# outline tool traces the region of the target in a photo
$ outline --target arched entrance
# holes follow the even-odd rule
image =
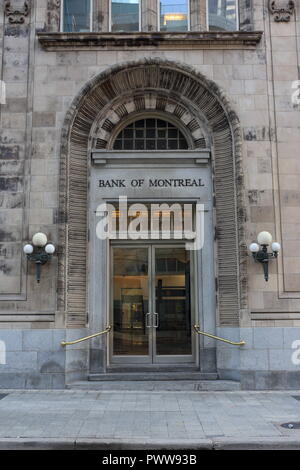
[[[87,215],[89,178],[91,167],[91,150],[107,150],[112,149],[115,138],[126,124],[132,122],[139,116],[164,117],[178,126],[187,137],[191,151],[210,148],[212,164],[212,183],[215,218],[215,260],[217,312],[212,312],[219,325],[238,326],[241,310],[246,309],[246,276],[245,247],[243,243],[245,212],[243,197],[243,176],[241,160],[241,137],[238,119],[227,98],[217,85],[189,67],[173,62],[146,59],[141,61],[123,64],[112,68],[91,80],[74,101],[65,119],[62,138],[60,194],[60,244],[62,248],[59,267],[58,309],[66,311],[66,324],[70,327],[82,327],[87,324],[88,220]]]

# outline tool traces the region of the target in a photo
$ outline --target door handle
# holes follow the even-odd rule
[[[146,326],[147,328],[151,328],[152,326],[151,317],[151,313],[148,313],[144,316],[146,317],[145,320]]]
[[[153,314],[154,316],[154,323],[153,327],[156,328],[158,328],[159,324],[159,314],[154,312]]]

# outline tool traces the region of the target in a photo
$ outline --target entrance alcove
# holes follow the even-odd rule
[[[60,221],[59,228],[61,252],[59,258],[58,311],[65,312],[66,328],[88,328],[92,333],[105,326],[108,318],[107,302],[100,305],[95,300],[97,280],[91,278],[96,272],[91,266],[94,257],[90,231],[95,229],[91,222],[92,212],[90,208],[90,189],[94,168],[101,172],[97,159],[109,163],[117,141],[121,141],[122,130],[139,120],[147,119],[160,120],[167,122],[181,133],[193,158],[198,153],[209,151],[213,217],[214,225],[211,230],[211,236],[213,249],[211,254],[215,278],[209,295],[215,298],[215,310],[206,314],[213,318],[213,325],[238,327],[241,314],[247,308],[246,285],[246,252],[244,242],[244,225],[245,217],[240,127],[238,119],[223,91],[213,82],[191,68],[181,64],[155,59],[146,59],[141,61],[122,64],[111,68],[89,81],[73,102],[64,122],[61,151],[60,202]],[[107,361],[106,339],[93,340],[90,352],[91,368],[94,372],[102,370]],[[205,342],[201,339],[200,346],[203,350],[200,366],[205,370],[205,364],[213,362],[205,354]],[[154,154],[161,150],[156,148],[153,152],[153,162],[164,156]],[[184,168],[184,159],[176,161]],[[102,287],[103,297],[107,296]],[[98,157],[91,160],[92,154]]]

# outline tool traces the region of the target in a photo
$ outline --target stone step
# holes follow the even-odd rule
[[[99,374],[89,374],[89,381],[156,381],[173,381],[178,380],[182,381],[189,380],[193,380],[197,381],[202,380],[214,380],[218,379],[218,373],[202,373],[198,371],[182,371],[170,372],[160,371],[158,372],[149,371],[145,372],[115,372]]]
[[[185,392],[190,391],[194,392],[215,391],[236,391],[240,390],[240,383],[235,381],[225,380],[201,380],[197,381],[193,380],[181,380],[169,381],[165,380],[161,381],[158,380],[154,381],[123,381],[78,381],[67,385],[67,389],[75,390],[104,391],[116,392],[123,391],[130,391],[134,392],[145,391],[168,391]]]
[[[184,371],[200,372],[199,367],[194,364],[183,364],[179,365],[159,364],[156,365],[152,364],[140,364],[142,365],[132,364],[122,365],[118,364],[114,364],[107,367],[107,373],[111,372],[114,373],[123,373],[158,372],[179,372]]]

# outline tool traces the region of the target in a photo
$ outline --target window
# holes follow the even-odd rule
[[[159,22],[161,31],[170,31],[174,32],[179,31],[185,31],[189,29],[189,4],[188,0],[161,0],[159,3],[159,15],[160,17]]]
[[[62,26],[61,28],[63,32],[87,32],[91,31],[92,14],[91,9],[91,0],[62,0]]]
[[[116,150],[171,150],[188,149],[187,141],[179,129],[170,123],[160,119],[150,118],[139,120],[129,125],[119,133],[114,143],[113,148]]]
[[[211,31],[234,31],[238,29],[238,9],[237,0],[208,0],[208,29]]]
[[[134,32],[140,30],[140,4],[139,0],[111,0],[111,32]]]

